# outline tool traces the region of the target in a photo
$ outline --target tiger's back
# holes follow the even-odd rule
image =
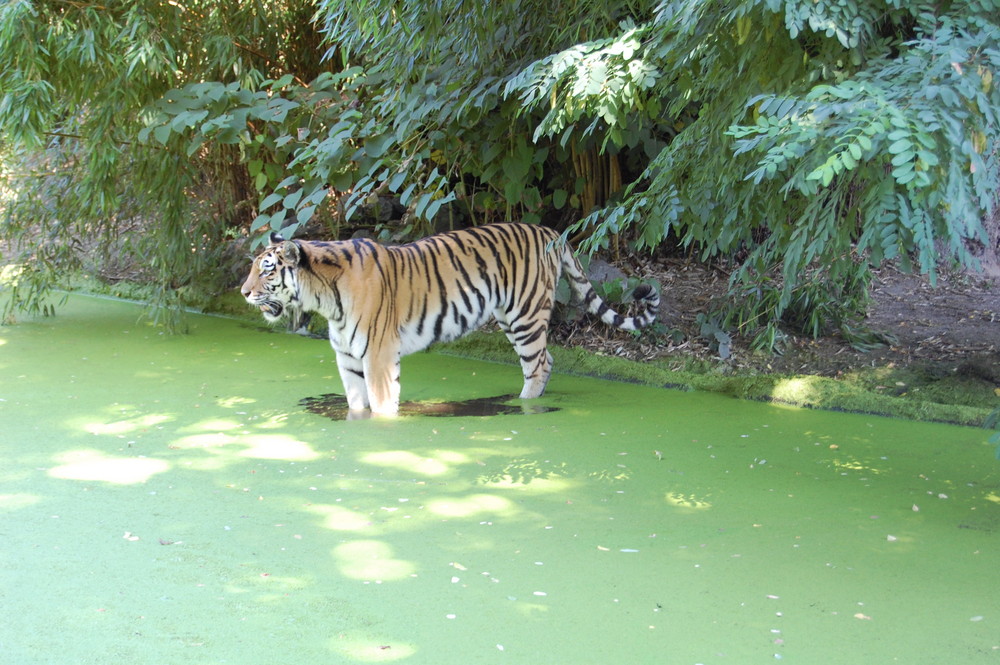
[[[274,235],[270,246],[256,258],[242,291],[250,304],[260,307],[266,318],[274,321],[289,308],[315,312],[328,319],[330,338],[352,412],[370,406],[375,414],[394,415],[399,407],[399,357],[423,349],[436,342],[453,340],[495,318],[517,351],[525,379],[521,398],[541,396],[551,372],[551,358],[545,347],[559,276],[564,272],[577,299],[608,324],[627,329],[639,329],[654,321],[658,297],[650,287],[640,287],[635,294],[643,307],[635,317],[623,317],[608,308],[594,292],[574,256],[555,231],[541,226],[506,222],[436,235],[401,246],[384,246],[368,240],[327,242],[287,241]]]

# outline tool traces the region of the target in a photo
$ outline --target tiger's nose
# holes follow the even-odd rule
[[[246,286],[241,287],[241,292],[244,298],[249,298],[251,294],[251,289]]]

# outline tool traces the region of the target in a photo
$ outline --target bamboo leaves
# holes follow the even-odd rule
[[[12,2],[0,6],[0,62],[8,63],[0,88],[0,123],[5,139],[39,144],[46,133],[93,137],[66,163],[85,164],[73,181],[83,207],[103,220],[138,192],[156,214],[169,210],[166,247],[181,247],[189,217],[179,205],[206,162],[244,170],[257,215],[241,223],[260,239],[272,228],[294,232],[316,217],[334,191],[345,215],[387,193],[399,197],[413,219],[426,223],[454,201],[476,222],[506,217],[576,224],[589,232],[591,249],[628,233],[642,247],[654,247],[669,236],[704,259],[745,250],[749,257],[733,278],[734,308],[722,318],[773,342],[779,320],[794,320],[813,330],[839,298],[820,292],[831,279],[862,289],[869,266],[894,257],[932,273],[941,258],[972,264],[968,244],[984,239],[982,217],[994,204],[1000,172],[1000,93],[995,78],[1000,66],[1000,0],[951,3],[866,0],[634,0],[626,3],[597,0],[403,3],[385,0],[229,4],[198,0],[179,4],[140,0],[127,6]],[[149,174],[126,195],[119,184],[134,171]],[[182,273],[182,259],[158,255],[158,264]]]
[[[621,129],[627,126],[635,111],[646,107],[645,94],[657,84],[660,72],[644,57],[643,36],[646,29],[623,22],[620,35],[577,45],[534,62],[509,80],[504,89],[504,95],[518,97],[522,105],[521,113],[528,113],[544,103],[549,104],[549,110],[534,132],[534,141],[559,134],[578,121],[589,118],[590,122],[584,132],[584,136],[597,129],[597,121],[603,122],[617,145],[624,143]]]

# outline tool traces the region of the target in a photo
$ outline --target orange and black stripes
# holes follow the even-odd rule
[[[541,396],[551,371],[551,360],[545,345],[559,277],[565,274],[575,298],[607,324],[632,331],[654,322],[659,299],[652,287],[642,286],[633,293],[640,306],[638,314],[626,318],[608,307],[595,292],[572,253],[556,232],[541,226],[512,223],[477,227],[433,236],[405,245],[387,247],[366,239],[335,242],[287,241],[278,236],[255,260],[242,291],[249,303],[260,308],[266,319],[276,320],[288,309],[316,312],[328,319],[331,343],[335,351],[351,410],[371,407],[374,412],[387,415],[397,412],[399,391],[398,369],[399,357],[425,348],[434,342],[453,340],[495,318],[520,357],[525,381],[521,396],[527,398]]]

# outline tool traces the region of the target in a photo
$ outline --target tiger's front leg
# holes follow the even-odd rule
[[[380,354],[369,354],[364,359],[364,376],[373,416],[393,417],[398,415],[400,396],[400,357],[398,353],[384,352]]]
[[[344,388],[349,410],[353,412],[360,412],[369,407],[369,396],[365,380],[363,362],[346,353],[336,351],[336,358],[338,369]]]

